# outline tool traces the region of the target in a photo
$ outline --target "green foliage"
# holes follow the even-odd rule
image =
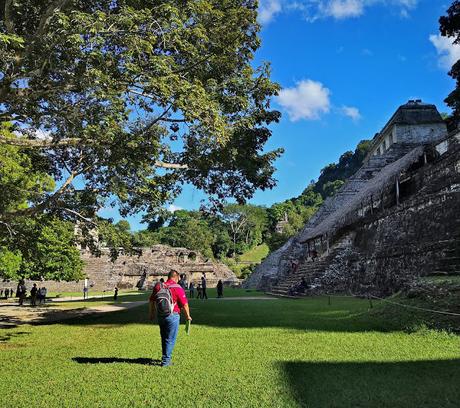
[[[18,251],[14,251],[16,252],[11,251],[6,248],[0,248],[0,276],[6,279],[14,279],[18,277],[18,273],[20,269],[22,261],[22,254]]]
[[[39,219],[26,219],[14,225],[15,235],[9,239],[4,239],[4,244],[21,259],[20,267],[12,273],[4,274],[6,278],[12,279],[25,278],[38,279],[63,280],[67,281],[80,279],[84,277],[82,273],[83,263],[80,257],[80,253],[75,245],[74,228],[73,224],[54,217],[43,216]]]
[[[0,143],[0,155],[1,159],[0,174],[0,188],[2,192],[0,199],[0,222],[2,214],[27,207],[28,203],[38,203],[44,194],[53,190],[55,185],[53,178],[46,174],[43,170],[45,158],[38,153],[22,150],[18,147],[5,145]],[[0,124],[0,136],[10,140],[15,137],[13,136],[11,124]]]
[[[224,207],[220,215],[221,219],[227,226],[229,235],[232,240],[233,246],[232,255],[235,257],[238,253],[242,253],[262,243],[265,232],[268,226],[268,217],[266,209],[262,207],[253,205],[247,205],[229,204]]]
[[[273,188],[273,164],[282,150],[266,151],[264,146],[271,135],[269,124],[279,121],[280,113],[270,108],[270,99],[279,91],[279,86],[271,81],[269,64],[254,65],[254,54],[260,45],[257,2],[244,0],[156,1],[128,1],[84,0],[41,2],[35,0],[7,1],[0,9],[0,121],[13,123],[14,139],[0,138],[0,144],[15,144],[41,153],[47,160],[45,173],[56,181],[66,181],[56,195],[42,194],[27,213],[39,213],[66,207],[93,218],[100,207],[116,202],[124,215],[145,210],[151,218],[179,194],[184,183],[192,184],[209,195],[211,202],[220,204],[227,196],[242,202],[251,197],[256,189]],[[81,182],[77,187],[72,182],[77,176]]]
[[[55,183],[53,178],[45,172],[48,167],[48,159],[40,153],[0,143],[0,188],[2,192],[0,199],[0,276],[5,279],[16,279],[20,277],[43,278],[61,280],[72,280],[81,278],[82,264],[79,253],[75,247],[74,236],[74,229],[72,223],[60,220],[54,216],[49,214],[32,218],[24,216],[18,217],[1,216],[9,213],[27,208],[30,204],[35,205],[39,203],[45,195],[54,189]],[[7,124],[0,125],[0,136],[9,140],[13,138],[11,125]]]
[[[441,35],[450,39],[453,43],[458,44],[460,37],[460,1],[454,0],[447,11],[447,15],[440,17],[439,22]],[[456,88],[449,94],[445,100],[445,102],[453,111],[451,117],[447,119],[450,128],[455,129],[460,121],[460,65],[459,61],[456,61],[448,74],[456,81]]]

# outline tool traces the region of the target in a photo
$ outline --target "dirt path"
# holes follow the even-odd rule
[[[76,317],[81,317],[93,314],[106,313],[130,309],[142,305],[146,305],[147,301],[136,301],[132,302],[126,302],[115,305],[102,305],[87,307],[78,307],[67,309],[56,308],[52,306],[38,306],[34,307],[5,304],[0,304],[0,328],[10,328],[25,324],[44,324],[53,323]]]

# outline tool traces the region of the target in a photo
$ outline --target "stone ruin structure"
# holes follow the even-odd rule
[[[216,287],[218,280],[222,280],[226,285],[234,285],[240,283],[234,274],[226,265],[212,261],[203,257],[199,252],[183,248],[170,247],[165,245],[155,245],[148,248],[138,248],[138,255],[128,255],[121,252],[117,258],[112,262],[109,248],[101,248],[102,254],[99,258],[93,255],[87,250],[81,250],[81,255],[84,262],[84,268],[83,272],[87,277],[90,291],[112,291],[116,286],[121,289],[149,289],[161,278],[166,278],[169,271],[174,268],[181,274],[185,274],[188,282],[199,283],[201,276],[205,273],[208,287]],[[82,292],[85,280],[73,282],[66,282],[48,281],[38,282],[38,286],[46,286],[48,291],[57,292],[69,291],[74,292]],[[34,281],[26,281],[26,285],[29,290]]]
[[[350,292],[356,294],[386,295],[394,292],[418,276],[460,274],[460,130],[448,133],[446,126],[435,106],[416,100],[399,107],[380,133],[374,137],[371,149],[362,166],[341,188],[334,196],[326,199],[322,206],[299,233],[267,257],[247,280],[243,286],[265,290],[277,295],[286,295],[303,278],[308,282],[308,293]],[[318,258],[313,261],[312,254],[318,253]]]

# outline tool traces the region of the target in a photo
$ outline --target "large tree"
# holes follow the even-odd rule
[[[277,93],[278,86],[270,81],[268,64],[253,68],[253,56],[259,45],[256,0],[169,0],[0,0],[0,122],[13,126],[10,138],[0,133],[0,145],[19,147],[21,153],[33,158],[32,163],[56,182],[56,189],[43,188],[34,195],[25,197],[27,204],[16,208],[4,207],[0,209],[0,226],[5,226],[18,217],[28,217],[46,213],[87,222],[106,201],[115,201],[123,215],[143,210],[152,215],[179,193],[184,183],[190,183],[206,192],[212,202],[219,202],[230,196],[243,203],[256,189],[272,188],[273,163],[281,151],[262,151],[271,133],[267,126],[279,118],[279,112],[270,109],[270,97]]]
[[[460,1],[455,0],[449,8],[446,16],[441,16],[439,20],[440,26],[440,31],[443,36],[451,38],[454,44],[460,44]],[[460,60],[457,60],[452,67],[449,74],[456,82],[456,87],[448,96],[445,100],[446,104],[452,108],[453,110],[452,118],[450,120],[454,126],[460,124]]]

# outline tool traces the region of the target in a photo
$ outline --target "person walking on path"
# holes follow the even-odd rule
[[[195,287],[193,282],[190,282],[189,287],[189,296],[192,300],[194,297]]]
[[[204,301],[205,297],[207,301],[208,298],[206,291],[207,285],[207,284],[205,276],[204,275],[201,277],[202,293],[202,298]]]
[[[116,301],[118,297],[118,287],[115,287],[114,292],[114,298],[113,296],[114,301]]]
[[[160,329],[162,352],[161,367],[171,366],[171,359],[179,328],[180,318],[180,310],[184,312],[186,320],[191,321],[192,319],[190,312],[187,298],[184,289],[178,283],[180,277],[177,271],[171,270],[168,275],[168,280],[163,283],[158,283],[154,288],[149,300],[149,316],[150,320],[154,320],[156,314]]]

